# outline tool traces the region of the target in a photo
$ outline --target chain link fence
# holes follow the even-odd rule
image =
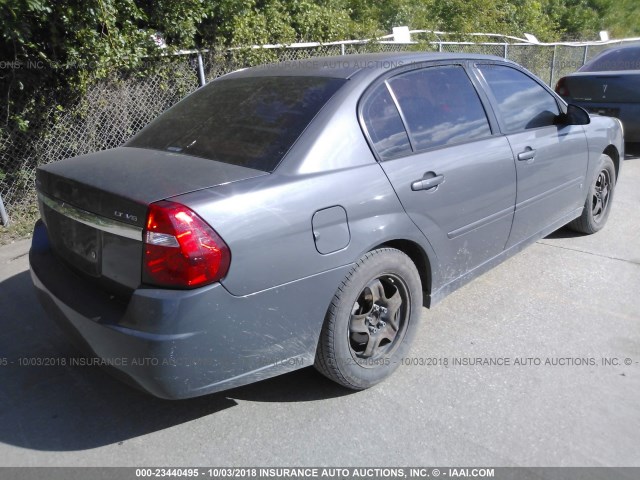
[[[552,86],[561,76],[575,71],[586,61],[610,45],[551,45],[428,41],[413,43],[377,42],[362,41],[295,47],[275,46],[231,51],[227,50],[209,50],[201,53],[195,52],[154,60],[153,68],[139,71],[117,72],[110,78],[99,81],[90,87],[85,95],[71,107],[61,110],[54,98],[40,125],[31,125],[28,131],[14,130],[0,130],[0,196],[10,217],[9,227],[0,227],[0,244],[28,235],[38,215],[34,185],[35,170],[40,165],[75,156],[121,145],[160,113],[199,87],[201,77],[208,81],[242,67],[255,64],[257,59],[272,61],[292,61],[321,56],[412,50],[488,54],[510,59],[524,66]]]
[[[155,65],[154,74],[142,72],[120,72],[91,86],[83,97],[73,105],[64,109],[59,108],[56,99],[51,99],[50,106],[37,124],[29,126],[29,130],[0,130],[0,195],[9,217],[9,226],[0,228],[0,244],[28,235],[38,214],[34,184],[35,171],[38,166],[59,160],[121,145],[154,118],[189,93],[198,88],[199,84],[193,56],[182,56],[159,61],[163,65]]]

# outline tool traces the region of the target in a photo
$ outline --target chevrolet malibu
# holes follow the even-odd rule
[[[423,305],[431,309],[443,297],[542,237],[567,224],[580,232],[595,233],[607,222],[624,151],[620,121],[594,115],[565,102],[536,77],[519,66],[496,57],[446,54],[407,53],[347,56],[286,63],[241,70],[215,80],[166,111],[123,146],[39,167],[36,180],[41,218],[35,226],[30,257],[32,279],[43,307],[78,344],[120,378],[160,398],[175,399],[197,396],[238,386],[310,365],[343,386],[357,390],[375,385],[393,372],[407,352],[419,325]]]

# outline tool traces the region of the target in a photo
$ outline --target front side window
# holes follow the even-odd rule
[[[503,128],[509,133],[553,125],[560,112],[554,97],[540,85],[528,76],[521,72],[511,67],[499,65],[478,65],[478,68],[484,77],[497,102],[497,107],[504,124]]]
[[[195,92],[162,114],[125,145],[185,154],[266,171],[272,171],[323,106],[347,80],[322,77],[275,77],[232,78],[215,81]]]
[[[419,151],[440,146],[482,138],[491,135],[491,129],[484,109],[475,89],[462,66],[444,66],[442,67],[431,67],[399,75],[389,80],[389,84],[399,105],[411,137],[414,150]]]

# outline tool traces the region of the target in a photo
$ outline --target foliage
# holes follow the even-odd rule
[[[604,26],[615,38],[632,37],[636,37],[640,36],[640,22],[637,21],[640,17],[640,2],[637,0],[618,0],[615,4],[614,8],[607,8],[604,19]]]
[[[636,0],[427,0],[388,0],[381,2],[366,0],[58,0],[0,0],[0,99],[0,128],[31,129],[48,97],[57,98],[63,104],[70,101],[95,80],[108,76],[116,69],[129,69],[143,75],[149,58],[180,49],[207,48],[212,46],[239,47],[271,43],[289,43],[297,41],[330,41],[351,38],[369,38],[388,33],[393,26],[408,25],[413,28],[446,30],[463,33],[484,31],[522,36],[523,32],[533,33],[542,41],[581,37],[594,38],[599,30],[608,29],[617,35],[637,33],[640,28],[633,20],[640,9]],[[254,63],[272,59],[273,51],[242,49],[238,54],[245,62]],[[167,48],[160,48],[153,40],[163,38]]]
[[[557,26],[558,31],[564,39],[594,40],[598,38],[598,32],[602,30],[611,30],[614,25],[608,24],[605,18],[606,14],[614,9],[619,9],[619,4],[614,2],[614,0],[548,0],[544,10],[546,14]]]

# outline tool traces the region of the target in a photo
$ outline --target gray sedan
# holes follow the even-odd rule
[[[39,167],[37,185],[42,220],[36,223],[30,257],[32,278],[42,305],[81,347],[120,378],[156,396],[174,400],[232,388],[309,365],[351,390],[371,387],[392,373],[408,352],[424,307],[433,308],[444,296],[566,223],[584,233],[596,233],[606,223],[624,153],[621,124],[613,118],[591,117],[582,109],[566,103],[539,80],[516,64],[489,56],[408,53],[322,58],[245,69],[217,79],[165,112],[122,147]]]

